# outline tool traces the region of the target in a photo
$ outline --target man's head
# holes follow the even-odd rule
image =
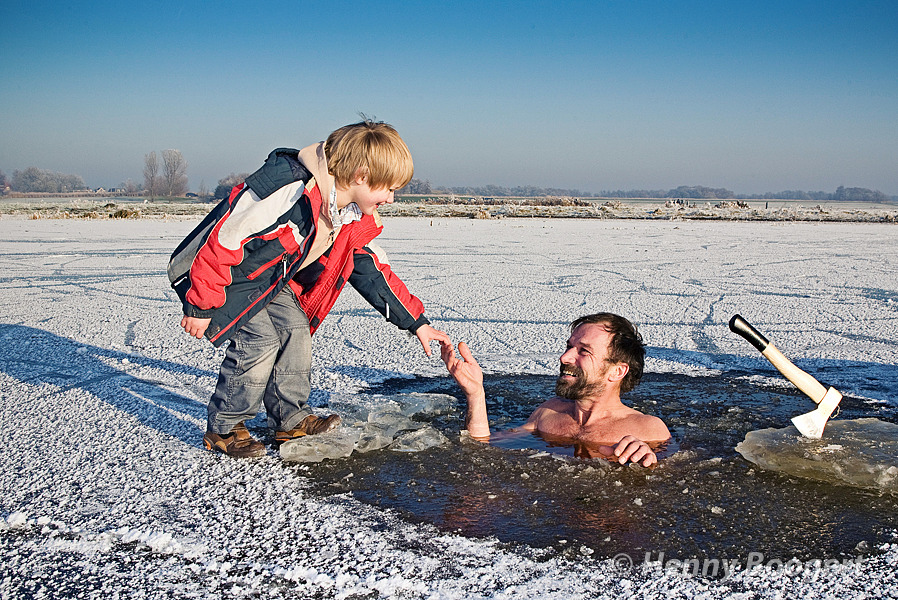
[[[571,336],[568,341],[568,348],[561,358],[561,372],[556,384],[556,394],[562,397],[575,400],[603,392],[608,384],[619,382],[621,392],[631,391],[638,384],[643,372],[645,352],[641,336],[636,327],[625,318],[609,313],[598,313],[581,317],[571,324]]]
[[[366,119],[360,122],[342,127],[330,134],[324,146],[330,172],[334,177],[339,188],[347,188],[360,177],[364,177],[367,184],[373,190],[389,188],[394,189],[405,186],[411,179],[414,169],[411,154],[405,143],[393,127],[385,123]]]

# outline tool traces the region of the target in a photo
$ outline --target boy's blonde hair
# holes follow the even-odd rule
[[[381,189],[391,187],[400,188],[408,184],[412,177],[414,168],[410,151],[395,129],[387,123],[366,120],[342,127],[330,134],[325,144],[325,152],[330,173],[334,176],[337,184],[342,187],[348,187],[355,178],[360,169],[367,174],[367,183],[371,189]]]

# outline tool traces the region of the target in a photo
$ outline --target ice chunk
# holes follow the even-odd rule
[[[803,438],[793,426],[781,429],[765,429],[748,432],[744,441],[737,444],[736,449],[744,458],[763,468],[805,478],[898,494],[898,425],[873,418],[865,418],[853,420],[837,420],[828,422],[822,439]]]
[[[402,413],[406,416],[418,415],[427,416],[434,416],[446,414],[452,411],[457,401],[453,396],[444,394],[422,393],[410,393],[396,396],[395,399],[399,405]]]
[[[343,422],[338,434],[332,433],[305,437],[282,444],[280,451],[282,460],[293,462],[319,462],[324,459],[350,456],[353,451],[368,452],[388,447],[402,451],[418,451],[448,442],[445,437],[424,422],[412,419],[413,416],[432,416],[446,413],[454,409],[456,399],[452,396],[441,394],[410,393],[387,396],[358,394],[352,395],[336,395],[329,400],[329,409],[341,415]],[[426,430],[418,435],[410,435],[421,429]]]
[[[390,405],[371,410],[368,417],[369,424],[377,424],[385,434],[391,437],[395,437],[398,432],[405,430],[413,430],[422,427],[424,423],[413,421],[405,415],[395,406]]]
[[[361,433],[361,429],[352,427],[341,427],[331,432],[303,437],[285,442],[280,446],[280,456],[282,460],[289,462],[320,462],[325,459],[348,457],[353,451]]]
[[[396,438],[390,447],[391,451],[416,452],[448,443],[448,439],[441,433],[428,425],[418,430],[405,433]]]
[[[355,401],[349,396],[335,396],[328,401],[328,408],[330,412],[334,412],[340,415],[344,425],[353,425],[359,422],[367,422],[369,415],[369,409]]]
[[[361,434],[356,446],[356,450],[360,452],[367,452],[380,449],[390,445],[393,441],[395,432],[389,433],[386,428],[377,423],[367,423],[361,430]]]

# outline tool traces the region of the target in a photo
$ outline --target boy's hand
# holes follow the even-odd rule
[[[451,343],[450,337],[444,332],[436,329],[429,325],[425,324],[420,327],[416,330],[415,334],[421,343],[427,356],[431,356],[430,341],[438,341],[441,345]]]
[[[181,321],[181,325],[188,334],[199,339],[202,338],[211,321],[211,318],[200,318],[184,316]]]

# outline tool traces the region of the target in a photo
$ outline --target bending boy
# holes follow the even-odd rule
[[[207,449],[238,457],[263,456],[265,446],[251,437],[244,424],[264,405],[277,443],[334,429],[341,422],[337,414],[322,418],[313,415],[307,403],[310,390],[311,338],[348,282],[391,323],[416,335],[429,356],[431,341],[450,343],[448,335],[430,326],[422,304],[392,271],[382,250],[370,242],[383,230],[376,208],[393,202],[394,191],[410,182],[413,171],[412,155],[398,133],[388,124],[367,120],[337,129],[324,141],[301,150],[280,148],[271,153],[262,167],[233,189],[228,200],[219,204],[173,253],[168,274],[181,299],[185,313],[180,325],[191,335],[200,338],[205,335],[216,347],[230,340],[208,409],[207,430],[202,441]]]
[[[625,318],[609,313],[599,313],[581,317],[573,322],[566,350],[560,357],[560,372],[555,389],[556,396],[539,406],[520,429],[564,440],[598,445],[601,453],[609,457],[613,456],[622,464],[630,461],[649,466],[658,461],[650,445],[669,440],[670,433],[661,419],[640,412],[623,404],[619,394],[632,390],[638,384],[643,372],[645,350],[638,329]],[[488,442],[490,435],[483,383],[483,373],[466,344],[459,345],[460,360],[456,357],[451,343],[441,343],[441,355],[450,373],[467,396],[466,427],[472,438]]]

